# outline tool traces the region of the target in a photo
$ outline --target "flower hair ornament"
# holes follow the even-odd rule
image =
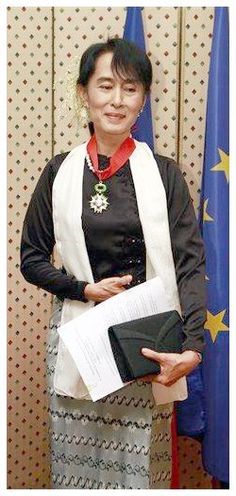
[[[64,98],[60,98],[61,103],[59,106],[59,119],[62,120],[72,111],[73,115],[77,120],[78,124],[83,125],[88,123],[89,117],[88,108],[84,100],[80,95],[77,88],[77,82],[79,75],[79,69],[80,61],[79,57],[73,57],[71,64],[67,67],[65,79],[60,79],[54,83],[54,91],[57,84],[63,85],[65,94]]]

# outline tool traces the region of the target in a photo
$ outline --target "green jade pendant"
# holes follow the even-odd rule
[[[95,184],[94,189],[96,194],[91,196],[91,200],[89,201],[90,207],[94,212],[95,213],[101,213],[105,210],[107,210],[109,203],[107,199],[107,197],[104,193],[107,191],[107,186],[101,181],[98,182],[100,183]]]

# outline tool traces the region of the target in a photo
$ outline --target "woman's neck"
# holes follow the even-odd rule
[[[105,155],[109,157],[113,155],[115,152],[130,134],[131,133],[129,133],[125,135],[109,135],[103,136],[99,133],[95,132],[97,145],[97,150],[99,154]]]

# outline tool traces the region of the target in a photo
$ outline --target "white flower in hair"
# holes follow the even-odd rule
[[[74,57],[71,63],[67,68],[66,73],[65,80],[61,79],[54,84],[54,90],[57,83],[64,84],[65,88],[65,97],[63,101],[59,107],[59,118],[64,119],[66,115],[68,115],[70,110],[72,111],[73,115],[77,120],[79,124],[83,124],[88,122],[88,110],[86,105],[84,101],[79,94],[77,88],[77,82],[79,75],[79,69],[80,61],[79,57]]]

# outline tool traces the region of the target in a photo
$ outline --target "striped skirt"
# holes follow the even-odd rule
[[[150,384],[139,380],[98,401],[79,400],[58,395],[53,390],[53,380],[59,340],[57,329],[60,323],[62,304],[59,300],[55,298],[52,316],[50,322],[47,346],[47,373],[49,408],[49,426],[52,488],[63,489],[69,488],[74,489],[166,489],[170,488],[171,474],[171,421],[173,404],[162,405],[157,407],[154,403]]]

